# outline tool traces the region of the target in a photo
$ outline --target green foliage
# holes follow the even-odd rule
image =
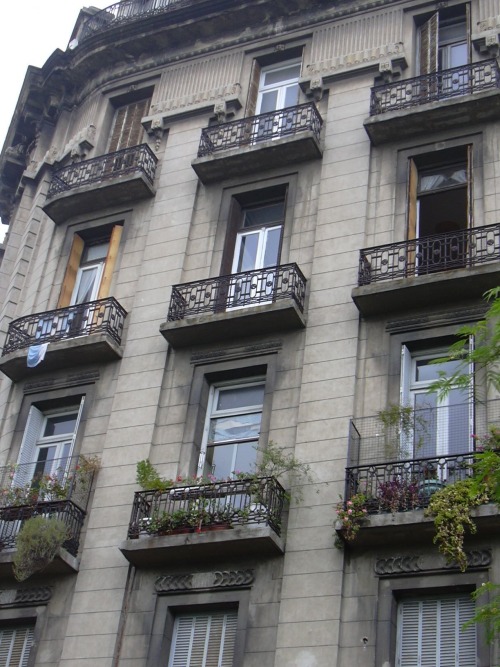
[[[481,606],[477,607],[475,616],[463,625],[464,630],[476,623],[481,623],[485,625],[486,631],[486,638],[489,643],[493,643],[496,638],[500,636],[500,585],[489,582],[482,584],[480,588],[476,589],[472,594],[473,599],[477,602],[483,595],[488,594],[492,596],[489,602]]]
[[[440,397],[446,397],[453,388],[469,389],[473,380],[469,371],[471,364],[475,365],[476,369],[482,369],[485,373],[487,384],[500,391],[500,287],[496,287],[486,292],[484,297],[490,305],[484,319],[474,324],[461,327],[457,333],[457,341],[449,348],[446,356],[435,360],[435,363],[442,363],[448,361],[458,361],[457,369],[449,376],[443,371],[439,372],[439,379],[431,385],[430,392],[437,392]],[[470,336],[474,336],[475,343],[474,349],[470,349],[469,344]]]
[[[285,453],[284,449],[278,445],[274,441],[270,440],[265,448],[258,449],[261,455],[259,461],[255,464],[255,469],[251,475],[247,475],[243,473],[238,474],[241,476],[260,478],[265,477],[273,477],[283,482],[286,487],[293,490],[286,493],[288,500],[292,499],[298,504],[303,501],[303,491],[302,486],[306,483],[313,483],[314,479],[309,465],[303,462],[291,453]],[[281,478],[285,477],[286,481]]]
[[[482,504],[488,502],[488,496],[485,489],[480,485],[476,484],[473,479],[467,479],[450,484],[433,494],[425,511],[426,516],[434,516],[434,522],[436,533],[434,537],[434,543],[438,545],[439,550],[445,557],[448,564],[456,563],[462,572],[467,568],[467,558],[463,548],[467,528],[471,534],[476,533],[477,528],[471,517],[471,511]]]
[[[39,570],[43,570],[55,557],[62,546],[69,537],[69,531],[67,526],[61,519],[37,516],[25,521],[16,539],[16,551],[13,558],[15,578],[19,581],[23,581]]]
[[[168,480],[160,477],[156,469],[150,461],[149,459],[138,461],[136,469],[136,480],[139,486],[145,491],[152,490],[165,491],[173,486],[172,480]]]
[[[357,493],[352,496],[345,504],[341,497],[336,509],[337,519],[342,523],[342,533],[345,540],[349,542],[354,540],[361,526],[362,521],[366,518],[367,514],[366,502],[368,497],[361,493]],[[335,540],[335,546],[340,549],[344,546],[340,540]]]

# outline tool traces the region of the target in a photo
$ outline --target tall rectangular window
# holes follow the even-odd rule
[[[463,625],[474,617],[475,605],[470,596],[445,596],[402,600],[398,605],[397,628],[397,646],[396,667],[475,667],[477,664],[476,628],[474,624],[463,630]]]
[[[144,99],[127,104],[116,109],[113,124],[108,150],[107,152],[111,153],[141,144],[144,132],[141,122],[142,118],[147,115],[151,101],[149,97]]]
[[[468,5],[461,5],[446,9],[442,9],[427,17],[418,29],[418,52],[419,74],[426,74],[449,69],[467,64],[470,60],[469,11]]]
[[[232,667],[236,637],[237,623],[237,609],[224,611],[222,610],[211,613],[185,614],[178,615],[175,620],[172,645],[168,667]]]
[[[1,667],[27,667],[31,649],[33,644],[34,630],[33,625],[27,626],[16,626],[0,628],[0,663]]]

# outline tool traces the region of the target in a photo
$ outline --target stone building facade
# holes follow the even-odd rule
[[[29,68],[0,159],[0,215],[10,226],[1,268],[0,449],[4,499],[0,514],[0,664],[10,667],[172,667],[193,666],[296,667],[491,666],[500,658],[486,643],[482,628],[459,631],[474,610],[469,594],[485,581],[500,581],[500,553],[495,507],[480,508],[477,535],[467,543],[467,572],[445,563],[432,543],[432,524],[422,511],[433,489],[468,474],[473,456],[472,432],[482,434],[500,418],[498,403],[478,372],[473,389],[440,402],[426,391],[437,367],[429,363],[445,351],[460,324],[476,322],[484,314],[483,291],[499,284],[500,228],[497,218],[500,194],[499,65],[500,1],[348,0],[123,0],[105,10],[82,9],[66,51],[55,51],[42,68]],[[70,536],[48,567],[20,583],[14,579],[12,566],[18,531],[34,513],[66,522]],[[288,500],[274,477],[245,478],[271,441],[311,467],[311,478],[301,482],[302,500]],[[355,541],[336,549],[335,510],[339,498],[366,495],[368,516]],[[173,489],[139,492],[136,464],[147,457],[164,478],[185,478]],[[155,521],[176,515],[185,522],[159,535]],[[38,494],[24,505],[12,499],[13,487]],[[94,454],[102,464],[96,475],[85,468]],[[39,475],[51,475],[52,488],[42,494]],[[185,480],[192,475],[217,478],[202,485]],[[388,488],[400,494],[391,506]]]

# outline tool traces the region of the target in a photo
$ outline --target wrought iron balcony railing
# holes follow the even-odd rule
[[[356,494],[363,494],[366,498],[366,510],[370,514],[407,511],[426,507],[432,494],[447,484],[466,479],[472,475],[475,453],[464,453],[422,458],[404,461],[392,461],[378,464],[350,467],[346,469],[346,502]]]
[[[168,316],[168,321],[174,321],[181,320],[191,315],[198,315],[204,313],[217,313],[248,306],[260,305],[286,299],[293,299],[302,313],[304,308],[306,285],[306,280],[296,263],[283,265],[223,276],[173,286]]]
[[[80,36],[80,42],[93,35],[127,22],[136,20],[141,18],[166,12],[177,7],[188,6],[193,0],[122,0],[96,13],[84,23]]]
[[[270,112],[205,128],[202,131],[198,153],[198,157],[208,156],[221,151],[244,146],[255,145],[263,141],[267,141],[295,135],[308,131],[313,133],[317,141],[319,141],[322,123],[322,119],[313,102]]]
[[[424,275],[460,268],[470,268],[483,263],[497,261],[500,257],[500,224],[497,224],[426,236],[421,238],[367,248],[360,250],[358,285],[365,285],[380,281]]]
[[[370,106],[370,116],[414,107],[431,102],[500,88],[500,69],[496,59],[491,59],[450,69],[434,72],[409,79],[379,85],[372,88]]]
[[[2,356],[14,351],[43,343],[49,343],[99,333],[104,333],[108,335],[119,345],[121,340],[126,312],[113,296],[108,298],[26,316],[15,320],[10,323]]]
[[[119,177],[137,172],[143,174],[152,186],[154,180],[157,158],[146,143],[135,146],[70,165],[54,172],[47,195],[48,199],[60,194],[82,186],[110,181]]]
[[[75,456],[63,459],[6,466],[0,469],[0,549],[14,549],[16,537],[24,521],[35,516],[51,517],[61,519],[68,527],[69,536],[64,545],[65,549],[75,557],[78,552],[79,542],[95,472],[94,457]]]
[[[281,529],[282,517],[286,496],[285,491],[276,479],[271,477],[222,481],[206,484],[178,487],[163,491],[143,491],[135,493],[133,507],[128,532],[128,538],[137,538],[142,534],[151,535],[208,530],[216,526],[229,529],[239,525],[255,524],[268,525],[279,537]]]

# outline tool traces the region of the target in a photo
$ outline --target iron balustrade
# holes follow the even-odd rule
[[[249,145],[255,145],[262,141],[268,141],[309,131],[313,133],[315,137],[319,142],[322,119],[314,103],[309,103],[290,107],[205,128],[202,131],[198,153],[198,157],[202,157],[212,155],[217,152]]]
[[[87,466],[85,457],[74,456],[48,462],[33,462],[0,467],[0,550],[15,548],[17,534],[26,520],[35,516],[61,519],[68,527],[68,538],[63,546],[72,555],[77,556],[81,531],[85,517],[95,472],[94,466]]]
[[[116,343],[120,345],[125,319],[127,313],[114,297],[107,298],[58,309],[30,315],[15,320],[10,323],[2,356],[14,351],[43,343],[50,343],[98,333],[104,333],[110,336]]]
[[[371,89],[370,116],[410,108],[431,102],[500,88],[500,70],[496,58],[445,70],[433,72],[410,79],[402,80],[376,86]]]
[[[122,176],[138,172],[142,173],[152,186],[154,180],[157,158],[147,144],[141,144],[67,166],[53,173],[47,196],[48,200],[57,195],[79,187],[112,180]]]
[[[355,494],[363,494],[366,499],[365,506],[369,514],[406,511],[425,508],[428,504],[432,494],[447,484],[466,479],[472,475],[475,453],[465,453],[432,457],[401,461],[393,461],[376,464],[350,467],[346,468],[346,482],[345,501],[349,501]]]
[[[242,307],[263,304],[285,299],[293,299],[302,313],[304,308],[306,280],[296,263],[289,264],[211,278],[173,286],[168,316],[168,321],[177,321],[191,315],[229,311]]]
[[[171,517],[177,528],[191,530],[220,525],[230,528],[238,525],[259,524],[270,526],[276,534],[280,535],[286,493],[280,483],[273,477],[264,477],[222,481],[198,485],[175,487],[162,491],[141,491],[135,493],[128,533],[128,538],[137,538],[142,534],[158,534],[158,520],[167,523],[166,517]]]
[[[82,42],[91,36],[127,22],[153,15],[161,14],[178,7],[188,6],[192,4],[192,0],[122,0],[96,13],[91,17],[85,21],[79,39]]]
[[[500,259],[500,223],[491,225],[466,229],[440,234],[433,234],[420,238],[367,248],[360,250],[358,281],[360,286],[386,280],[424,275],[460,268],[466,268]]]

